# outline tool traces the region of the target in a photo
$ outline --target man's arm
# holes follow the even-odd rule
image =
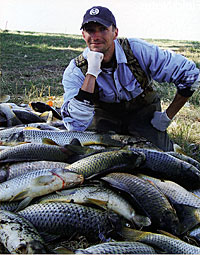
[[[173,118],[185,104],[189,99],[191,97],[184,97],[181,95],[177,93],[175,96],[175,97],[171,103],[166,110],[166,113],[169,118],[170,119],[172,120]]]
[[[190,96],[184,96],[179,93],[179,91],[178,91],[173,100],[166,110],[164,112],[160,112],[158,111],[154,112],[154,116],[152,120],[151,119],[151,124],[157,129],[161,131],[165,131],[169,125],[170,125],[171,121],[174,117],[185,104],[193,93],[193,92],[199,88],[200,84],[200,74],[194,84],[193,83],[189,90],[189,87],[188,89],[184,89],[185,91],[183,94],[187,93],[186,94],[190,95]]]

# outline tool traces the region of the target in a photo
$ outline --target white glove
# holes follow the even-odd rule
[[[200,73],[196,81],[191,85],[191,89],[189,90],[196,91],[200,86]]]
[[[154,117],[152,118],[151,123],[152,124],[154,128],[158,129],[160,131],[165,131],[170,124],[171,122],[171,120],[167,115],[166,111],[162,112],[156,111],[154,113]]]
[[[88,67],[87,73],[85,74],[90,74],[96,77],[97,79],[97,77],[101,71],[101,63],[103,59],[104,55],[104,54],[99,52],[89,51],[87,55]]]

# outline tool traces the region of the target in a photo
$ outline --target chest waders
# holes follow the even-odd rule
[[[107,103],[99,100],[98,93],[98,84],[96,83],[94,95],[95,114],[91,129],[95,128],[94,129],[100,132],[105,132],[109,130],[112,130],[120,134],[126,134],[139,135],[145,137],[152,142],[157,146],[165,151],[173,150],[173,145],[171,141],[170,141],[166,132],[161,132],[152,127],[150,122],[153,117],[153,113],[156,111],[161,111],[160,100],[157,95],[156,91],[153,88],[153,81],[146,74],[141,67],[137,59],[134,55],[131,49],[129,42],[127,38],[123,39],[117,39],[123,49],[127,59],[127,65],[140,85],[144,91],[138,96],[134,98],[129,101],[122,101],[119,103]],[[87,61],[81,53],[75,60],[76,66],[80,68],[83,74],[86,75],[88,65]]]

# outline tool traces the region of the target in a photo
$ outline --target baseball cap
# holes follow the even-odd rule
[[[90,22],[97,22],[101,24],[106,27],[113,25],[116,27],[116,21],[114,16],[110,10],[108,8],[100,6],[95,6],[87,10],[83,18],[83,23],[82,21],[81,29],[82,29],[84,25]]]

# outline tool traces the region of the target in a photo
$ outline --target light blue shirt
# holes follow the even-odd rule
[[[164,82],[173,83],[177,86],[178,89],[190,88],[191,86],[196,80],[199,74],[199,70],[196,66],[194,62],[187,59],[183,56],[170,51],[160,49],[158,46],[150,44],[140,39],[129,39],[130,46],[135,56],[138,60],[140,65],[150,80],[152,79],[160,83]],[[127,65],[127,60],[124,52],[121,46],[117,40],[115,40],[115,52],[117,63],[117,67],[115,70],[103,69],[97,78],[97,81],[99,89],[99,99],[104,102],[117,103],[123,100],[128,101],[136,97],[143,92],[140,85]],[[94,106],[86,102],[81,102],[74,98],[78,93],[84,81],[85,77],[80,69],[76,66],[74,58],[64,72],[62,81],[64,88],[64,102],[62,106],[61,111],[66,128],[70,131],[84,131],[91,124],[94,114]],[[87,59],[88,48],[86,48],[83,53],[83,57]]]

